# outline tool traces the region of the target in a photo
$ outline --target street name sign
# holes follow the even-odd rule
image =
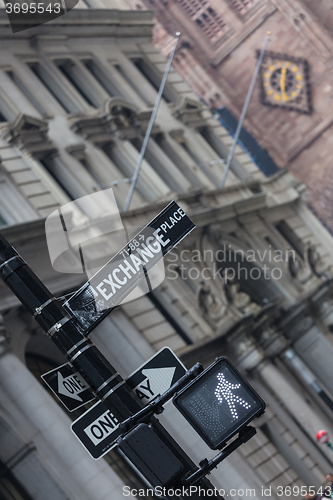
[[[164,347],[134,372],[127,380],[134,393],[140,398],[144,406],[168,389],[187,372],[186,368],[172,351],[169,347]],[[91,456],[95,459],[99,459],[115,446],[115,441],[120,434],[119,426],[119,422],[113,414],[111,410],[107,408],[103,402],[98,402],[72,423],[71,428],[73,432]],[[109,399],[112,398],[112,393]]]
[[[131,291],[147,278],[147,273],[164,257],[187,235],[194,229],[195,225],[176,202],[172,201],[161,213],[150,222],[134,237],[127,243],[125,247],[121,250],[87,282],[62,305],[66,311],[77,319],[79,329],[85,335],[89,334],[96,325],[129,295]]]
[[[88,385],[80,375],[72,369],[70,365],[67,363],[42,375],[42,378],[48,386],[55,394],[69,411],[71,412],[79,408],[94,399],[94,397]]]

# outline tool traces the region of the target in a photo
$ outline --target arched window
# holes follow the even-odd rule
[[[242,17],[246,15],[248,11],[250,11],[254,5],[254,4],[258,3],[259,0],[228,0],[229,3],[239,16]]]
[[[193,22],[194,21],[212,43],[220,39],[224,35],[230,31],[229,27],[218,14],[209,4],[206,0],[177,0]]]

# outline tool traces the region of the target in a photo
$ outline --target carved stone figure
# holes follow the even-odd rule
[[[240,284],[235,278],[231,279],[225,279],[225,287],[226,295],[231,304],[232,304],[243,314],[252,314],[256,315],[260,312],[262,308],[257,303],[253,301],[250,295],[240,289]]]
[[[219,300],[217,296],[212,290],[209,284],[208,284],[201,280],[200,286],[198,292],[198,301],[199,307],[205,317],[217,323],[226,313],[226,308],[224,304]]]

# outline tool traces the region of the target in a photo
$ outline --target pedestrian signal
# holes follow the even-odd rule
[[[246,380],[227,358],[221,357],[203,372],[173,398],[173,403],[211,449],[221,449],[228,440],[255,418],[261,415],[265,409],[265,403]]]

